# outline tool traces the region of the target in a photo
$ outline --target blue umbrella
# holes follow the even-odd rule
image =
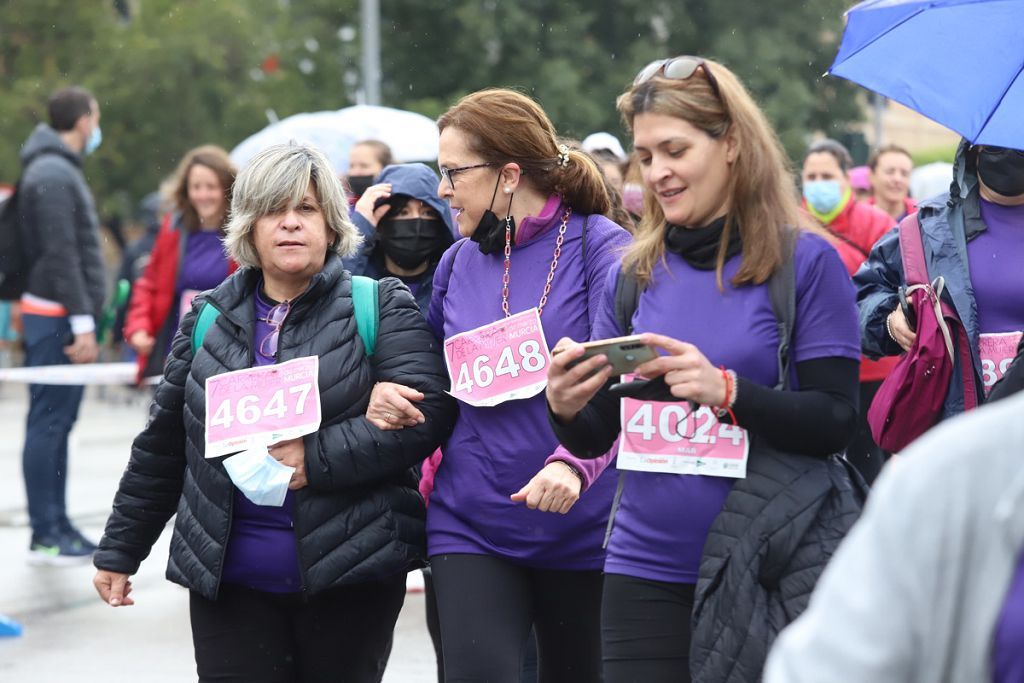
[[[1024,149],[1024,0],[865,0],[846,12],[847,24],[839,51],[829,73],[840,76],[892,99],[953,130],[973,143]]]

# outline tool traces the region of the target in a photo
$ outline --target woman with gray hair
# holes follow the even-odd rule
[[[198,296],[178,332],[145,429],[136,439],[95,561],[95,585],[102,599],[113,607],[133,604],[130,578],[176,512],[167,576],[189,589],[192,627],[199,681],[380,681],[394,628],[404,597],[406,572],[422,563],[425,547],[424,512],[413,467],[435,449],[450,430],[454,415],[438,345],[407,289],[396,279],[382,279],[376,292],[357,288],[340,260],[358,246],[359,236],[348,217],[345,195],[325,156],[311,147],[290,144],[274,146],[256,157],[237,178],[226,239],[226,251],[242,268],[214,290]],[[364,418],[374,381],[400,382],[422,392],[423,423],[400,431],[382,431]]]

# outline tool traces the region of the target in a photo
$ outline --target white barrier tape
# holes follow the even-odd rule
[[[31,384],[64,385],[118,385],[135,384],[138,370],[134,362],[112,363],[74,364],[11,368],[0,368],[0,382],[7,382]]]

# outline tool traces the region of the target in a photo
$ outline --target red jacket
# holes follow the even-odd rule
[[[908,196],[904,198],[903,202],[904,204],[904,210],[903,215],[898,218],[897,222],[908,215],[917,211],[917,206],[916,201]],[[865,201],[872,206],[878,206],[874,197],[870,197]]]
[[[834,235],[833,243],[849,273],[852,277],[866,260],[874,244],[896,225],[896,221],[882,210],[863,202],[859,202],[851,197],[847,205],[837,217],[824,228]],[[861,359],[860,382],[869,382],[880,381],[886,377],[898,361],[898,357],[888,357],[875,361],[865,358]]]
[[[143,273],[133,284],[131,298],[126,314],[123,334],[126,341],[137,331],[144,330],[154,337],[158,336],[174,303],[176,286],[179,270],[180,236],[183,229],[168,213],[156,238],[148,263]],[[149,360],[148,356],[139,355],[138,359],[139,381]],[[227,273],[231,275],[237,268],[237,264],[229,259]],[[164,349],[155,349],[162,357]]]

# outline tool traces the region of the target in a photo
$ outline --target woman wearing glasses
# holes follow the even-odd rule
[[[461,239],[446,252],[437,269],[428,320],[439,338],[444,338],[453,392],[460,401],[459,417],[437,472],[428,512],[428,548],[439,612],[446,680],[518,683],[524,645],[533,624],[539,649],[539,681],[562,683],[600,680],[599,620],[603,530],[614,489],[614,477],[598,477],[594,465],[570,456],[552,457],[558,443],[549,429],[542,391],[550,361],[548,341],[567,335],[588,339],[607,270],[629,238],[623,229],[602,216],[610,204],[598,167],[582,153],[560,146],[550,119],[532,99],[510,90],[484,90],[463,98],[439,119],[441,181],[437,192],[455,211]],[[387,406],[397,422],[415,417],[416,406],[401,402]]]
[[[619,436],[618,468],[625,471],[605,562],[602,618],[604,682],[646,681],[757,681],[773,634],[805,606],[807,591],[860,506],[840,461],[827,456],[843,449],[856,429],[859,346],[853,288],[834,248],[820,236],[797,230],[798,208],[792,177],[776,135],[738,79],[724,66],[689,56],[649,64],[617,103],[631,133],[646,192],[644,214],[620,268],[611,269],[593,331],[594,337],[615,337],[633,330],[662,353],[635,371],[651,381],[638,396],[639,383],[610,389],[611,369],[601,355],[570,367],[583,350],[569,339],[561,340],[550,370],[547,396],[558,438],[571,452],[587,458],[605,452]],[[779,331],[768,282],[777,271],[795,275],[795,311],[789,355],[796,370],[789,390],[772,388],[779,382]],[[618,286],[629,276],[641,289],[630,315],[616,312]],[[621,389],[633,398],[620,404]]]
[[[348,218],[344,193],[326,158],[312,147],[277,145],[258,155],[237,178],[227,233],[227,252],[243,267],[220,286],[199,297],[181,324],[146,427],[134,443],[95,562],[98,571],[94,582],[103,600],[114,606],[133,604],[130,579],[172,515],[177,514],[168,569],[168,578],[189,588],[193,636],[200,681],[335,681],[343,671],[348,681],[379,682],[405,591],[405,573],[424,559],[424,511],[413,466],[431,453],[449,432],[453,414],[438,345],[407,289],[390,278],[379,283],[378,327],[371,356],[363,346],[351,277],[341,266],[341,257],[358,247],[358,234]],[[363,417],[375,379],[400,381],[422,392],[423,423],[398,433],[383,433]],[[284,417],[306,420],[316,402],[322,415],[299,438],[259,440],[249,451],[223,459],[210,446],[214,429]],[[211,387],[221,374],[249,369],[238,381],[244,394],[233,411]],[[288,361],[292,369],[318,363],[314,403],[301,398],[311,385],[291,385],[299,371],[265,367]],[[198,337],[196,329],[206,317],[209,306],[217,315]],[[244,467],[227,464],[244,456]]]

